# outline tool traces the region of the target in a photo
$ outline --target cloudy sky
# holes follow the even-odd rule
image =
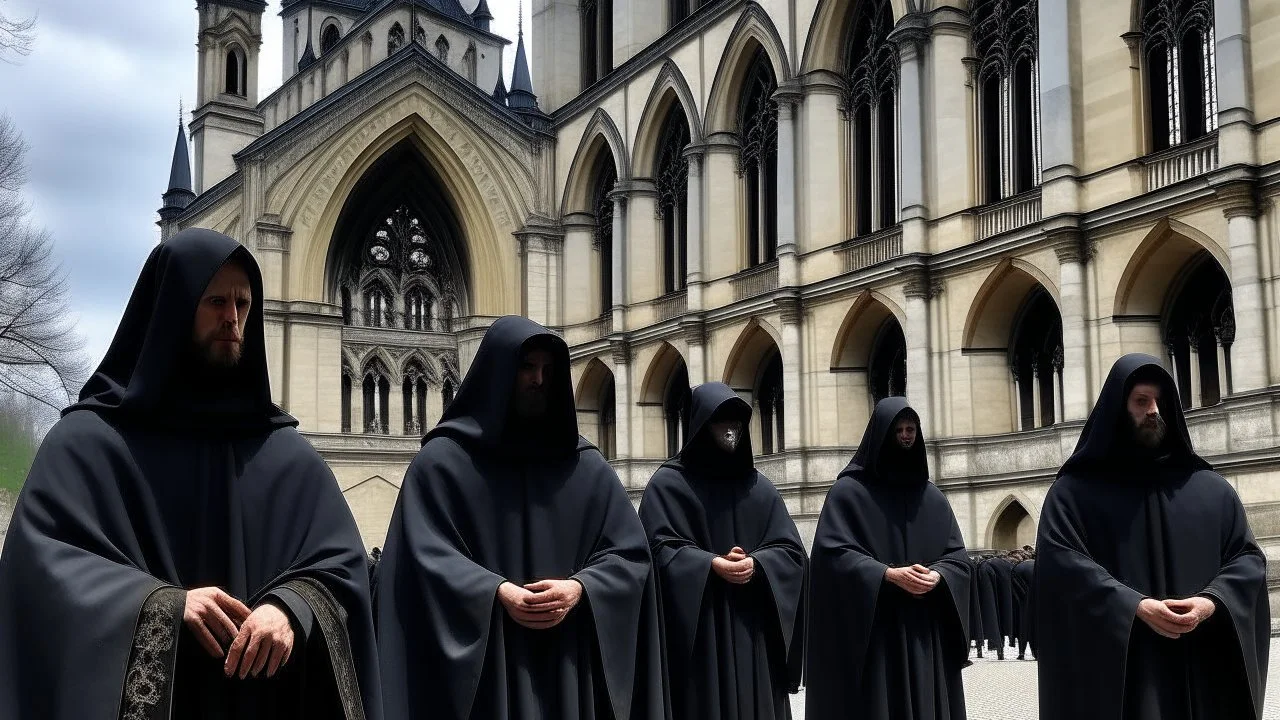
[[[143,261],[159,238],[156,213],[168,180],[180,99],[189,107],[195,96],[197,14],[191,0],[0,0],[0,12],[9,17],[38,17],[34,52],[14,66],[0,63],[0,112],[11,116],[29,144],[30,177],[27,192],[35,221],[49,229],[55,237],[57,251],[69,276],[72,305],[94,366],[106,350]],[[281,84],[281,25],[278,0],[272,0],[266,13],[259,84],[263,98]],[[488,0],[495,19],[493,31],[515,40],[518,0]],[[478,0],[460,0],[465,9],[472,10]],[[510,66],[515,49],[505,55]]]

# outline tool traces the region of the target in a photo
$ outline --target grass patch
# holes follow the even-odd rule
[[[36,445],[29,431],[19,424],[0,417],[0,489],[12,491],[14,495],[24,482],[36,452]]]

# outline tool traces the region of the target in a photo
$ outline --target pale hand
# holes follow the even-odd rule
[[[1164,601],[1164,605],[1177,615],[1194,619],[1194,624],[1189,629],[1193,630],[1213,615],[1216,609],[1216,605],[1211,598],[1200,596],[1195,596],[1183,599],[1172,599]]]
[[[201,646],[210,656],[220,659],[225,655],[225,647],[230,644],[240,631],[240,626],[251,614],[247,606],[217,587],[204,587],[187,591],[185,600],[184,623],[191,631]]]
[[[227,653],[224,672],[227,677],[237,676],[242,680],[251,675],[256,678],[266,668],[266,677],[273,677],[279,668],[287,663],[291,655],[294,643],[294,634],[289,618],[283,610],[273,604],[266,603],[254,610],[245,621]]]
[[[1193,630],[1199,621],[1195,615],[1189,614],[1180,614],[1171,609],[1166,603],[1171,602],[1187,602],[1185,601],[1162,601],[1149,598],[1144,598],[1137,608],[1136,617],[1141,620],[1156,633],[1164,637],[1172,639],[1178,639],[1184,634]]]
[[[748,556],[742,548],[736,546],[724,556],[713,558],[711,567],[716,574],[727,582],[740,585],[748,583],[754,575],[755,565],[754,558]]]
[[[885,573],[885,579],[910,594],[917,596],[923,595],[934,589],[940,580],[940,574],[921,565],[914,565],[909,567],[897,568],[888,568]]]
[[[520,625],[532,629],[548,629],[559,625],[580,601],[584,588],[577,580],[545,580],[520,586],[505,581],[498,589],[497,597],[510,617]]]

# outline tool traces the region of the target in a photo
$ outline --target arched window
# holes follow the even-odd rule
[[[463,57],[463,71],[468,81],[474,84],[477,80],[477,63],[476,48],[474,42],[471,42]]]
[[[364,292],[364,305],[365,325],[372,327],[389,327],[391,323],[392,312],[389,294],[381,284],[375,283],[367,287]]]
[[[415,363],[406,373],[402,386],[402,398],[404,421],[404,434],[409,435],[419,435],[425,432],[427,381],[421,367]]]
[[[426,36],[424,28],[419,24],[415,23],[414,28],[413,37],[415,43],[426,47]]]
[[[979,0],[972,5],[973,38],[980,62],[977,77],[981,160],[979,165],[984,202],[992,202],[1033,189],[1041,182],[1038,51],[1038,0]]]
[[[613,0],[580,0],[581,34],[582,58],[581,56],[583,90],[587,88],[612,71],[613,43]]]
[[[397,21],[391,28],[388,33],[388,39],[387,43],[388,55],[392,55],[399,50],[405,45],[406,38],[404,28]]]
[[[744,179],[746,191],[747,265],[751,267],[775,260],[777,249],[777,156],[778,148],[777,103],[772,99],[778,85],[767,54],[759,48],[747,74],[739,110],[739,130],[741,146],[739,169]]]
[[[781,355],[775,350],[765,365],[758,384],[756,395],[759,410],[761,427],[761,453],[765,455],[773,454],[785,450],[785,434],[784,429],[785,406],[784,399]]]
[[[877,333],[872,346],[868,371],[868,381],[870,385],[872,403],[876,403],[885,398],[906,395],[906,347],[904,334],[896,318],[891,317],[883,323]]]
[[[594,241],[600,261],[600,300],[601,314],[608,313],[614,304],[612,278],[614,201],[611,194],[617,179],[615,164],[608,149],[604,148],[600,152],[594,177],[592,208],[595,214],[596,226]]]
[[[900,65],[897,50],[888,38],[893,26],[892,14],[888,0],[861,0],[852,27],[853,41],[850,46],[848,107],[853,195],[854,235],[860,236],[898,224],[897,108],[896,97]]]
[[[419,287],[415,287],[406,294],[404,312],[404,328],[412,330],[433,330],[432,313],[432,301],[430,296]]]
[[[337,46],[341,38],[341,32],[337,24],[329,24],[323,29],[321,37],[321,55],[325,54]]]
[[[246,70],[244,56],[239,47],[232,47],[226,50],[225,71],[225,93],[242,97],[247,95]]]
[[[390,382],[385,367],[379,362],[375,360],[366,368],[363,383],[363,410],[364,432],[370,434],[387,434],[389,426],[389,414]]]
[[[341,377],[341,432],[346,433],[351,433],[352,391],[352,379],[350,374],[345,368]]]
[[[602,389],[598,405],[599,419],[599,450],[606,460],[616,460],[616,393],[614,380],[610,378]]]
[[[1020,429],[1027,430],[1052,425],[1062,419],[1062,373],[1064,356],[1061,316],[1053,300],[1046,291],[1037,286],[1024,303],[1017,321],[1012,345],[1011,370],[1017,392],[1016,398]]]
[[[1206,251],[1192,260],[1182,278],[1166,313],[1164,337],[1184,410],[1213,405],[1231,392],[1231,348],[1235,335],[1234,309],[1229,281],[1218,263]]]
[[[667,455],[672,458],[679,453],[685,443],[688,425],[688,404],[690,396],[689,380],[686,366],[681,362],[669,381],[663,401],[663,412],[667,443]]]
[[[1217,129],[1218,117],[1215,65],[1214,14],[1212,0],[1145,0],[1142,26],[1145,79],[1150,120],[1151,148],[1153,152],[1195,140]]]
[[[657,168],[658,209],[662,225],[663,251],[663,293],[671,293],[684,289],[687,281],[687,207],[689,164],[684,152],[690,141],[690,133],[683,110],[678,102],[673,104],[663,125]]]
[[[435,53],[438,59],[447,64],[449,55],[450,45],[447,39],[441,34],[435,42]]]

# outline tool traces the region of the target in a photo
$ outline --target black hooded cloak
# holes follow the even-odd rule
[[[806,717],[810,720],[854,718],[874,720],[954,720],[966,717],[960,669],[967,663],[971,566],[955,516],[942,492],[929,481],[923,434],[910,450],[899,449],[892,427],[901,415],[915,416],[904,398],[894,397],[879,402],[853,460],[840,475],[829,492],[819,520],[811,558],[810,617],[806,669]],[[942,579],[934,590],[921,597],[912,596],[884,579],[887,568],[922,564],[938,572]]]
[[[983,606],[981,574],[982,559],[977,557],[970,557],[970,568],[971,574],[969,602],[969,611],[968,628],[972,642],[980,657],[984,649],[983,643],[986,636],[983,619]]]
[[[1193,451],[1175,385],[1156,357],[1135,354],[1122,357],[1113,367],[1073,455],[1061,469],[1042,508],[1032,589],[1041,719],[1050,720],[1261,718],[1268,661],[1269,620],[1264,557],[1247,525],[1243,507],[1233,488]],[[1141,599],[1178,599],[1196,595],[1211,597],[1218,609],[1193,632],[1174,640],[1159,636],[1135,616]],[[1161,385],[1160,410],[1168,428],[1164,444],[1156,450],[1143,450],[1134,440],[1126,399],[1138,379]]]
[[[788,693],[798,691],[802,658],[802,599],[807,558],[797,529],[774,485],[755,469],[749,435],[744,431],[752,410],[724,383],[707,383],[692,392],[688,440],[681,453],[658,469],[648,484],[638,511],[650,541],[658,578],[674,717],[678,720],[775,720],[791,717]],[[736,545],[755,559],[756,572],[746,585],[731,585],[712,572],[712,558],[726,554]],[[730,417],[743,420],[744,434],[732,457],[718,447],[709,433],[713,418]]]
[[[1016,638],[1020,659],[1024,657],[1027,647],[1031,646],[1034,653],[1034,646],[1032,642],[1032,629],[1033,607],[1031,601],[1030,588],[1034,572],[1034,560],[1022,560],[1013,566],[1012,577]]]
[[[645,532],[618,478],[601,454],[578,436],[566,344],[532,320],[504,316],[488,330],[464,382],[439,425],[428,434],[403,483],[377,573],[379,639],[387,714],[392,719],[435,718],[458,720],[661,720],[666,712],[656,594]],[[512,620],[496,597],[499,586],[573,577],[586,588],[579,605],[554,629],[530,630]],[[520,426],[509,414],[509,403],[524,350],[533,345],[552,351],[555,365],[548,387],[548,416],[538,427]]]
[[[5,717],[36,720],[139,720],[223,718],[381,718],[379,680],[363,547],[354,519],[327,465],[295,429],[296,422],[270,402],[264,338],[261,275],[250,253],[227,236],[205,230],[187,230],[156,247],[146,262],[111,347],[75,405],[68,409],[43,442],[17,503],[0,564],[0,703]],[[215,585],[253,608],[270,599],[285,608],[296,630],[292,658],[273,678],[228,679],[183,623],[186,589]],[[197,305],[211,278],[233,257],[247,270],[254,293],[240,363],[234,371],[215,379],[198,363],[190,339]]]

